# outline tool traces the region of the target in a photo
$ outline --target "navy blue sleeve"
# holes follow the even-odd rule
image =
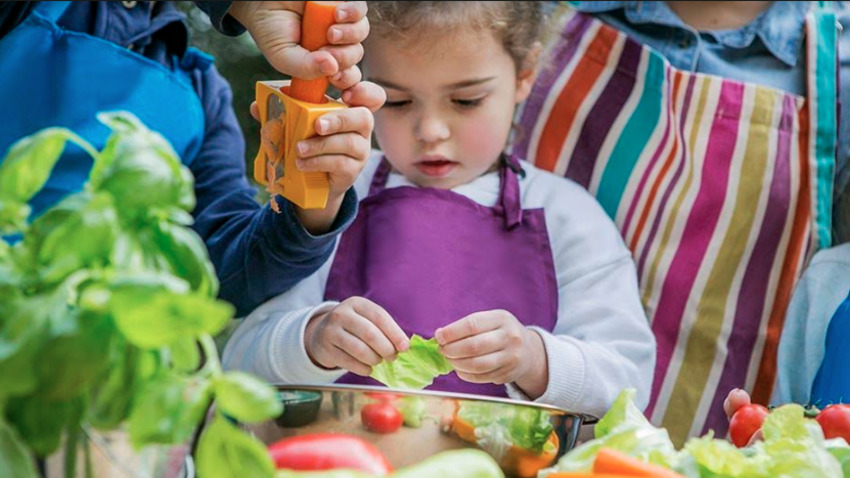
[[[227,13],[233,1],[208,1],[210,2],[195,1],[195,5],[207,14],[214,28],[223,34],[230,36],[237,36],[245,32],[245,28],[231,16]]]
[[[197,201],[194,228],[204,239],[221,284],[219,296],[235,305],[238,317],[244,316],[266,300],[287,290],[317,270],[331,254],[337,235],[352,222],[357,210],[357,199],[353,188],[348,191],[339,214],[329,233],[319,236],[312,235],[304,229],[295,215],[293,207],[287,200],[277,197],[282,213],[276,213],[267,205],[261,206],[255,198],[256,191],[247,180],[244,163],[245,143],[232,106],[232,92],[226,81],[211,66],[195,78],[196,88],[203,102],[206,118],[204,142],[198,155],[189,166],[195,176]]]

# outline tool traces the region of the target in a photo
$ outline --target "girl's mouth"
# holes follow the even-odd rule
[[[446,176],[454,169],[457,163],[449,160],[441,159],[435,159],[433,160],[426,160],[415,163],[416,168],[423,174],[430,177],[435,177],[437,178]]]

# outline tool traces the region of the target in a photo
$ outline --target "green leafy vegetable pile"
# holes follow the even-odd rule
[[[610,448],[641,460],[669,468],[689,478],[835,478],[850,477],[850,449],[843,439],[825,440],[821,429],[815,421],[805,417],[804,407],[794,404],[784,405],[773,410],[765,419],[762,429],[764,439],[747,448],[738,448],[728,441],[714,438],[712,434],[688,440],[681,451],[676,450],[665,429],[653,427],[633,402],[635,390],[624,390],[617,399],[610,410],[596,426],[594,439],[582,444],[563,456],[553,468],[541,471],[539,477],[544,478],[554,472],[590,472],[597,453],[602,448]]]
[[[422,389],[432,384],[435,377],[453,372],[452,364],[439,352],[439,346],[434,338],[427,340],[415,334],[410,338],[410,348],[406,351],[399,354],[393,362],[383,361],[373,368],[371,377],[391,388],[400,389]]]
[[[66,128],[48,128],[14,143],[0,166],[0,232],[7,235],[0,243],[0,477],[37,477],[33,457],[45,457],[56,451],[64,434],[67,450],[66,471],[71,473],[84,428],[104,430],[126,429],[134,447],[190,442],[214,400],[217,412],[199,440],[196,462],[200,476],[273,476],[274,468],[264,446],[223,417],[222,413],[241,422],[258,422],[280,414],[281,406],[272,387],[244,373],[222,371],[212,337],[226,325],[234,311],[229,304],[216,300],[218,282],[202,241],[189,227],[195,201],[192,176],[167,141],[127,113],[102,113],[97,118],[113,131],[100,152]],[[28,224],[30,209],[27,202],[43,187],[68,141],[90,153],[94,163],[83,191],[69,196]]]
[[[496,403],[469,401],[462,401],[457,416],[474,427],[478,445],[491,450],[495,449],[502,450],[508,448],[512,445],[538,453],[543,452],[553,431],[549,413],[541,409]],[[500,452],[494,456],[501,456]]]

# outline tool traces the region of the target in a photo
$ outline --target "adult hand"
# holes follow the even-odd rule
[[[437,329],[434,335],[440,347],[440,351],[452,364],[461,379],[474,383],[493,383],[497,384],[514,383],[530,397],[535,399],[544,393],[548,383],[548,368],[545,349],[542,339],[536,332],[527,328],[512,314],[504,310],[490,310],[471,314],[447,326]]]
[[[304,342],[308,355],[315,364],[328,369],[341,368],[362,376],[369,376],[373,367],[383,360],[393,360],[398,352],[406,351],[409,347],[409,340],[404,332],[384,309],[370,300],[360,297],[350,297],[326,313],[312,317],[305,328]]]
[[[248,1],[233,3],[228,13],[246,28],[264,56],[274,68],[286,75],[306,79],[328,76],[332,85],[341,90],[346,90],[357,84],[362,77],[356,65],[363,56],[362,42],[369,33],[366,1],[342,2],[335,10],[335,24],[329,28],[327,35],[330,44],[311,53],[299,45],[301,37],[301,20],[305,2],[297,1]]]

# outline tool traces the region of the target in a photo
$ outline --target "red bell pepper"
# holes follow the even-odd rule
[[[288,469],[300,471],[310,471],[340,469],[348,469],[362,471],[377,476],[381,476],[391,473],[393,469],[387,459],[376,447],[360,438],[350,435],[331,433],[324,433],[297,436],[282,439],[268,446],[269,452],[278,469]]]

